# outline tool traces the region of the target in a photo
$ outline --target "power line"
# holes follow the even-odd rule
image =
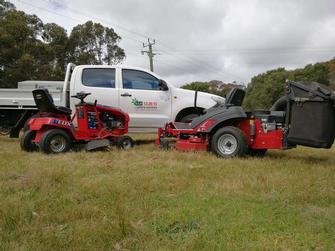
[[[71,8],[67,7],[65,7],[69,10],[73,12],[77,13],[81,15],[90,17],[91,18],[99,21],[100,20],[101,22],[109,24],[111,26],[113,26],[132,34],[144,38],[142,37],[147,38],[148,36],[149,35],[142,34],[138,32],[134,31],[124,27],[125,26],[118,25],[120,24],[113,23],[104,19],[94,16],[91,15],[91,14],[79,11],[76,9]],[[49,4],[50,2],[46,0],[40,0],[42,1]],[[136,40],[140,42],[142,41],[138,40]]]
[[[74,21],[79,22],[80,22],[81,24],[82,20],[69,16],[56,12],[49,10],[49,9],[34,5],[35,4],[28,3],[22,0],[15,0],[24,4],[32,7],[38,9],[51,13],[58,16],[74,20]],[[134,41],[140,43],[142,43],[143,42],[139,40],[134,38],[122,35],[123,38]],[[112,25],[108,22],[104,21],[105,24]],[[119,27],[118,25],[119,29],[121,29],[120,26]],[[46,2],[43,0],[42,0],[42,1]],[[92,18],[95,19],[97,18]],[[124,28],[123,30],[125,30]],[[130,32],[129,30],[128,32]],[[116,25],[115,26],[116,28]]]

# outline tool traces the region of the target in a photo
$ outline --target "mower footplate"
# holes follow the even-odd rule
[[[89,151],[101,148],[105,148],[109,146],[110,145],[110,141],[107,139],[103,139],[99,140],[94,140],[90,141],[87,143],[86,143],[85,147],[86,151]]]

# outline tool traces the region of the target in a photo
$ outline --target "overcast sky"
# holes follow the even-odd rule
[[[321,61],[325,61],[335,57],[335,0],[192,0],[86,0],[10,0],[16,5],[18,9],[38,16],[45,22],[53,22],[65,27],[69,33],[72,27],[88,20],[92,20],[113,28],[122,38],[120,45],[125,51],[127,57],[124,64],[148,68],[148,58],[140,53],[142,49],[142,43],[149,37],[156,40],[154,48],[157,53],[154,64],[155,72],[172,83],[177,85],[198,80],[205,81],[213,80],[234,81],[248,83],[252,76],[274,68],[283,67],[290,69]]]

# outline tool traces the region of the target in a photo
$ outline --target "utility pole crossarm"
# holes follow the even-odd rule
[[[143,50],[141,52],[143,56],[145,52],[148,55],[150,64],[150,69],[153,73],[154,69],[153,64],[153,59],[156,54],[153,51],[152,47],[155,43],[155,41],[154,39],[151,43],[150,38],[148,38],[148,42],[147,44],[143,43],[143,48],[149,47],[147,51]]]

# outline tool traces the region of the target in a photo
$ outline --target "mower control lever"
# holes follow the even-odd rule
[[[80,93],[75,94],[77,95],[70,96],[74,98],[80,99],[81,104],[85,103],[84,102],[84,99],[88,96],[92,94],[90,93],[78,92]]]

